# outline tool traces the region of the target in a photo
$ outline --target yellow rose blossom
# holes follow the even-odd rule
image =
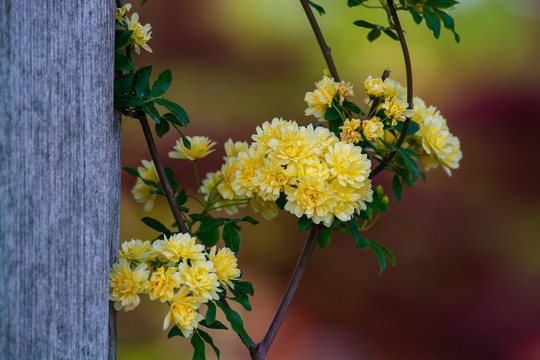
[[[441,164],[446,173],[450,176],[452,176],[451,169],[455,169],[459,168],[459,162],[462,158],[462,152],[460,146],[460,142],[457,137],[452,135],[448,140],[450,151],[445,157],[438,158]]]
[[[387,98],[383,104],[382,103],[382,108],[385,109],[385,114],[388,118],[392,117],[392,126],[395,126],[397,123],[397,121],[405,121],[406,117],[410,117],[414,115],[414,110],[410,109],[407,109],[408,103],[402,101],[394,96],[390,98]]]
[[[232,139],[228,139],[228,140],[224,145],[225,150],[226,154],[226,157],[237,157],[239,153],[243,152],[244,151],[248,151],[249,146],[247,142],[238,141],[234,143]]]
[[[459,162],[462,156],[459,139],[449,132],[445,119],[441,116],[434,117],[429,116],[424,119],[424,123],[420,130],[420,134],[422,141],[422,146],[429,158],[424,160],[425,169],[436,167],[433,160],[436,159],[443,167],[446,172],[451,176],[451,169],[455,169],[459,167]]]
[[[318,146],[322,151],[323,153],[330,146],[332,146],[338,142],[339,142],[339,138],[327,128],[320,126],[319,126],[314,129],[314,134],[317,140]]]
[[[268,201],[263,199],[258,196],[256,196],[250,199],[250,205],[254,211],[260,213],[265,219],[270,220],[274,218],[278,215],[278,207],[275,201]]]
[[[348,143],[356,143],[362,140],[361,135],[356,131],[360,126],[362,122],[358,119],[346,119],[344,123],[340,128],[342,131],[340,135],[341,140]]]
[[[127,3],[128,4],[124,4],[122,7],[118,8],[115,9],[115,17],[119,22],[123,22],[126,20],[125,16],[126,12],[129,12],[132,6],[131,4]]]
[[[305,113],[306,117],[310,115],[314,116],[320,120],[323,120],[326,110],[331,107],[332,102],[335,95],[337,94],[338,90],[333,78],[329,78],[328,76],[323,76],[323,79],[316,83],[316,89],[312,92],[307,92],[305,96],[304,101],[308,104],[308,108],[306,108]]]
[[[202,260],[197,261],[192,261],[190,266],[185,262],[180,263],[178,269],[182,283],[189,287],[195,297],[199,298],[201,302],[205,303],[209,300],[219,300],[219,294],[217,293],[222,291],[219,287],[220,283],[217,275],[216,274],[216,270],[213,262]]]
[[[234,288],[234,283],[233,285],[232,280],[237,280],[241,275],[241,270],[237,266],[237,260],[233,252],[228,248],[223,248],[216,252],[216,246],[212,246],[209,256],[209,260],[214,264],[215,268],[215,272],[218,278],[219,282],[232,288]]]
[[[172,301],[174,296],[174,289],[180,287],[180,275],[177,271],[177,267],[170,267],[162,266],[154,271],[150,277],[149,283],[147,289],[149,296],[151,300],[160,300],[161,302]]]
[[[306,166],[316,161],[318,156],[321,155],[321,150],[317,143],[317,139],[315,136],[313,126],[309,125],[306,127],[300,127],[295,123],[281,128],[279,138],[269,140],[268,145],[272,151],[267,157],[277,160],[283,165],[291,164],[296,167],[297,165],[302,166]]]
[[[205,259],[204,246],[200,244],[196,244],[196,238],[195,238],[188,234],[177,233],[167,238],[165,235],[163,240],[156,240],[152,245],[155,251],[159,253],[162,256],[171,261],[177,262],[188,259],[193,260],[201,260]]]
[[[331,175],[328,166],[325,161],[323,162],[319,162],[303,167],[299,170],[297,174],[297,178],[308,177],[312,176],[323,180],[327,180]]]
[[[133,240],[123,242],[119,254],[119,259],[125,259],[128,263],[137,262],[145,262],[152,258],[155,258],[157,254],[153,249],[151,245],[150,241],[144,241],[132,239]]]
[[[229,158],[222,166],[221,171],[221,175],[223,179],[218,185],[218,190],[220,194],[224,199],[231,200],[237,197],[232,186],[233,180],[234,182],[236,172],[239,168],[239,164],[238,159],[234,158]]]
[[[401,99],[405,99],[406,95],[406,88],[393,79],[388,78],[384,80],[385,89],[386,88],[384,96],[386,98],[392,97],[394,96]]]
[[[369,176],[371,163],[366,154],[362,154],[361,148],[352,144],[340,142],[330,148],[325,157],[329,167],[332,176],[336,177],[342,186],[358,186]]]
[[[129,22],[128,23],[128,30],[133,31],[131,38],[131,44],[138,55],[140,52],[140,47],[141,47],[152,54],[152,49],[146,44],[151,38],[151,25],[147,24],[143,26],[139,23],[139,17],[138,13],[133,13]]]
[[[266,122],[256,128],[256,134],[252,135],[252,139],[253,139],[256,145],[263,153],[268,154],[271,150],[267,143],[272,139],[279,139],[281,133],[280,129],[290,126],[294,122],[285,120],[281,118],[275,118],[270,122]]]
[[[279,161],[266,158],[262,165],[255,169],[255,175],[252,180],[254,188],[258,189],[258,195],[264,200],[270,200],[274,201],[278,199],[285,186],[291,183],[293,174],[290,169],[281,165]]]
[[[133,310],[141,302],[138,294],[144,291],[148,283],[149,270],[147,270],[147,266],[145,263],[138,265],[133,271],[125,259],[120,259],[118,263],[113,264],[110,273],[110,290],[109,299],[114,302],[114,308],[118,311],[122,309],[126,311]]]
[[[336,83],[337,90],[337,94],[339,101],[340,105],[343,105],[344,101],[346,97],[354,96],[353,87],[350,83],[345,83],[344,81],[340,81],[342,82]]]
[[[313,177],[300,178],[295,188],[290,187],[286,190],[287,202],[284,209],[292,213],[298,217],[305,215],[317,224],[323,222],[325,226],[330,226],[334,216],[333,212],[337,204],[338,199],[326,185],[324,180]]]
[[[343,186],[336,180],[334,180],[329,187],[333,193],[338,199],[337,204],[333,211],[335,217],[342,221],[346,221],[350,220],[355,211],[355,209],[359,204],[361,197],[360,193],[357,192],[355,187],[351,186]]]
[[[163,330],[166,330],[173,321],[178,326],[184,337],[189,337],[198,326],[198,323],[203,320],[203,316],[198,311],[201,304],[198,298],[189,295],[190,291],[189,287],[182,286],[173,297],[169,311],[164,320]]]
[[[372,78],[371,75],[365,80],[364,84],[366,91],[367,95],[371,98],[379,98],[385,95],[386,90],[386,86],[384,82],[381,78]]]
[[[186,139],[188,139],[192,147],[189,149],[185,147],[181,139],[177,140],[173,150],[176,150],[168,153],[170,158],[186,159],[191,161],[195,161],[199,159],[204,158],[215,150],[211,148],[217,144],[212,141],[207,137],[203,136],[186,136]]]
[[[421,98],[415,97],[414,100],[414,108],[415,114],[410,119],[416,122],[422,127],[424,123],[424,119],[429,116],[436,118],[436,117],[440,116],[440,112],[436,107],[432,106],[426,106],[425,102]]]
[[[263,165],[264,153],[255,150],[256,148],[252,146],[248,151],[239,153],[237,158],[238,164],[238,169],[234,175],[234,179],[231,184],[232,187],[236,195],[242,197],[251,197],[257,190],[256,186],[252,182],[256,175],[255,171]]]
[[[375,116],[371,118],[370,119],[363,122],[363,133],[366,138],[371,141],[371,140],[375,139],[380,138],[384,135],[383,124],[380,119],[380,118]]]
[[[143,211],[150,211],[153,207],[156,196],[152,191],[156,190],[154,186],[146,184],[142,179],[138,178],[136,183],[133,189],[132,188],[132,193],[136,201],[144,203]],[[143,167],[137,167],[140,177],[148,181],[151,181],[157,184],[160,184],[160,180],[154,165],[153,161],[142,160]]]

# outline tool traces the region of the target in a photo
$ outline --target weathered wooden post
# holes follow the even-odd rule
[[[113,114],[113,80],[114,4],[113,0],[35,1],[0,0],[0,325],[0,359],[103,359],[116,357],[115,325],[108,301],[108,282],[109,266],[116,255],[119,227],[120,161],[120,119]]]

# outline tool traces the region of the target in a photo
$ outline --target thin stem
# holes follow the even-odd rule
[[[194,174],[197,186],[198,191],[201,196],[202,196],[201,186],[199,174],[197,163],[197,161],[195,160],[193,161],[194,169]]]
[[[300,0],[300,1],[315,35],[326,62],[327,65],[332,76],[336,82],[341,82],[331,54],[331,49],[326,43],[319,26],[317,22],[310,6],[307,0]]]
[[[146,114],[142,112],[137,112],[137,118],[140,122],[141,126],[157,172],[164,189],[169,205],[177,224],[178,228],[184,233],[189,233],[188,229],[175,201],[175,196],[165,173],[164,168],[158,153],[147,119]]]
[[[387,5],[401,45],[405,63],[407,82],[407,101],[410,109],[414,108],[413,99],[413,83],[411,62],[409,53],[403,30],[398,17],[395,6],[392,0],[386,0]],[[369,177],[372,178],[385,168],[385,167],[392,159],[397,152],[393,151],[387,155],[384,159],[371,173]],[[406,136],[410,122],[410,118],[406,118],[402,131],[395,145],[397,147],[401,146]]]
[[[280,304],[263,340],[251,350],[251,355],[253,360],[260,360],[264,359],[284,319],[307,266],[317,242],[317,238],[321,230],[320,226],[313,224],[306,240],[305,244],[287,288],[284,294]]]

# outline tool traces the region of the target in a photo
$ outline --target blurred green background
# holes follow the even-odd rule
[[[456,45],[450,32],[444,31],[438,41],[426,27],[414,24],[409,14],[401,15],[412,57],[415,95],[438,107],[447,119],[452,132],[461,139],[464,159],[450,178],[440,169],[429,171],[426,182],[405,190],[400,204],[390,199],[390,209],[366,235],[393,250],[398,262],[379,278],[377,260],[371,251],[356,251],[353,239],[336,235],[325,251],[316,249],[303,281],[267,359],[367,359],[380,360],[477,359],[540,360],[540,180],[539,159],[540,113],[539,28],[540,6],[537,0],[505,1],[464,0],[452,12],[462,42]],[[227,138],[248,141],[256,126],[277,116],[307,124],[315,119],[304,117],[304,92],[313,90],[326,65],[298,0],[165,1],[151,0],[139,11],[142,24],[151,23],[154,34],[149,44],[155,53],[136,56],[137,66],[154,64],[154,75],[170,67],[174,81],[168,96],[184,107],[193,121],[184,134],[208,136],[218,142],[217,151],[199,162],[202,173],[220,168]],[[306,236],[297,234],[295,219],[286,212],[270,223],[247,209],[245,213],[262,221],[258,226],[244,225],[239,260],[245,279],[254,283],[253,312],[240,311],[249,334],[257,341],[262,338],[284,291]],[[400,44],[384,36],[370,44],[366,39],[367,30],[352,25],[356,19],[384,23],[384,12],[360,7],[349,9],[345,0],[318,0],[328,14],[318,18],[342,79],[355,85],[357,103],[364,99],[363,82],[368,75],[378,76],[388,67],[393,78],[406,85]],[[168,341],[161,327],[168,306],[144,300],[135,311],[119,313],[119,359],[192,359],[190,340],[177,337]],[[172,224],[166,202],[161,198],[149,214],[129,194],[135,179],[122,173],[121,241],[133,238],[150,239],[157,235],[139,221],[149,215]],[[141,159],[150,159],[138,121],[123,119],[122,166],[138,167]],[[157,142],[165,164],[175,169],[178,181],[194,193],[191,162],[166,158],[178,136],[173,131]],[[214,332],[223,359],[250,359],[234,332]],[[388,175],[378,176],[374,184],[383,184],[392,198]],[[208,359],[216,358],[207,347]]]

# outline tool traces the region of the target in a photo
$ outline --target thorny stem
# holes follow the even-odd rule
[[[321,230],[321,226],[313,224],[306,240],[305,244],[287,288],[284,294],[280,304],[268,329],[266,334],[261,342],[254,347],[252,347],[251,354],[253,360],[261,360],[265,358],[266,354],[276,335],[284,319],[307,266],[317,242],[318,236]]]
[[[400,23],[393,0],[386,0],[391,17],[398,35],[399,40],[401,45],[405,63],[407,82],[407,101],[410,109],[413,109],[413,88],[412,69],[410,57],[408,49],[403,30]],[[382,162],[372,171],[369,177],[372,178],[385,168],[385,167],[392,159],[396,155],[396,150],[386,155]],[[395,145],[397,147],[401,146],[406,136],[410,122],[410,118],[406,118],[402,131]]]
[[[326,43],[319,26],[316,20],[312,10],[307,0],[300,0],[300,1],[316,37],[318,43],[322,52],[330,72],[332,76],[336,82],[341,82],[331,54],[331,49]]]

